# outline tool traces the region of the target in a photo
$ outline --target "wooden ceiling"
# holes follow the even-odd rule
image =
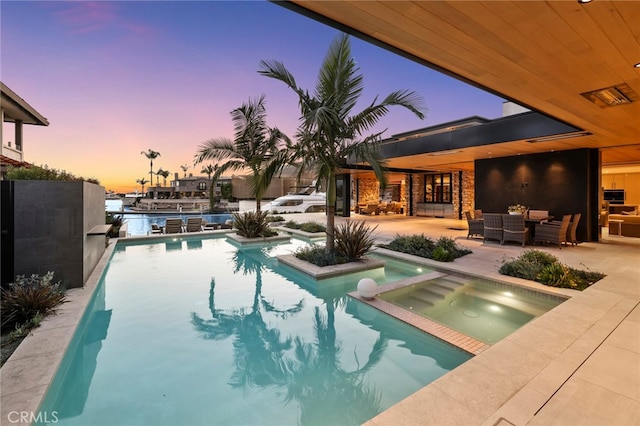
[[[640,163],[640,69],[633,66],[640,61],[640,1],[595,1],[582,5],[575,0],[551,1],[365,1],[358,0],[332,1],[293,0],[287,7],[392,50],[502,97],[592,133],[588,136],[532,144],[525,141],[516,141],[479,148],[467,148],[458,153],[440,156],[419,156],[395,159],[389,166],[449,170],[471,170],[475,159],[579,148],[602,148],[603,165]],[[626,84],[631,91],[626,93],[631,103],[602,108],[586,98],[581,93]]]

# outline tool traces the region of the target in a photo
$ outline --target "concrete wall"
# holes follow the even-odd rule
[[[82,286],[92,271],[105,250],[105,235],[90,236],[86,234],[95,226],[104,224],[105,219],[104,206],[104,188],[98,185],[82,182],[42,181],[26,181],[12,181],[13,223],[13,275],[44,274],[49,271],[54,271],[56,281],[60,280],[69,288]],[[3,209],[3,222],[8,213]]]

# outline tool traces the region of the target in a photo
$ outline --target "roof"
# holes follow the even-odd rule
[[[640,59],[640,2],[599,0],[584,4],[573,1],[529,1],[507,0],[496,2],[458,1],[344,1],[294,0],[276,3],[323,22],[499,96],[584,131],[580,136],[547,141],[534,146],[537,152],[583,148],[600,148],[604,165],[640,162],[640,127],[637,123],[640,112],[640,69],[634,66]],[[519,154],[533,147],[525,140],[515,140],[496,146],[503,156]],[[611,106],[607,106],[589,91],[616,87],[600,97],[611,101]],[[489,158],[491,153],[473,152],[472,158],[450,158],[464,162],[475,159]]]
[[[1,96],[1,105],[4,112],[4,122],[10,122],[21,121],[25,124],[48,126],[49,124],[48,120],[43,116],[23,99],[2,82],[0,82]]]
[[[16,167],[31,167],[32,164],[27,162],[18,161],[3,155],[0,155],[0,164],[4,165],[8,165]]]

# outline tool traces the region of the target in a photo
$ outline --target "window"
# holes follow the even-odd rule
[[[198,190],[206,190],[207,188],[206,182],[199,182],[198,185]]]
[[[425,175],[425,202],[440,203],[452,203],[452,177],[451,173],[444,173],[442,174],[429,174]]]

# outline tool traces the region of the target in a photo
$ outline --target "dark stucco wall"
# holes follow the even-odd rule
[[[532,209],[549,210],[550,214],[560,220],[564,214],[582,213],[577,232],[578,241],[598,241],[599,187],[599,150],[589,149],[574,150],[480,160],[475,161],[475,207],[487,212],[506,212],[509,205],[520,203]]]
[[[104,252],[105,248],[105,236],[88,236],[87,232],[96,225],[104,224],[104,188],[98,185],[82,182],[36,181],[13,181],[13,241],[14,275],[44,274],[49,271],[55,271],[54,279],[62,281],[69,288],[82,286]]]

